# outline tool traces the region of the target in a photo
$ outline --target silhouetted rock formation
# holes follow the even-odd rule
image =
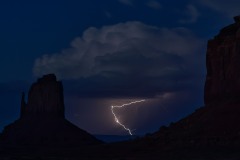
[[[28,96],[28,103],[25,102],[25,97],[24,93],[22,94],[21,107],[20,119],[9,125],[5,127],[3,132],[0,138],[0,143],[5,145],[38,146],[78,146],[90,144],[97,144],[102,143],[96,139],[84,130],[80,129],[68,121],[64,117],[64,105],[63,90],[62,83],[56,80],[56,76],[52,74],[44,76],[31,86]]]
[[[234,17],[235,23],[222,29],[218,35],[208,42],[207,57],[207,74],[205,88],[205,104],[208,104],[224,100],[225,101],[228,99],[232,100],[235,99],[240,99],[240,72],[238,71],[240,67],[240,16]]]
[[[240,67],[240,15],[235,18],[235,23],[223,28],[218,35],[208,42],[207,55],[207,74],[205,86],[205,106],[197,110],[189,116],[175,123],[173,123],[168,127],[163,127],[157,132],[149,136],[144,138],[144,143],[150,143],[151,141],[152,146],[157,145],[163,148],[184,147],[203,147],[224,146],[231,147],[235,146],[240,147],[240,124],[239,126],[240,118]]]
[[[38,81],[31,86],[28,96],[28,102],[26,105],[25,101],[24,96],[24,92],[22,96],[21,109],[21,118],[24,118],[30,116],[34,116],[32,117],[38,116],[42,116],[42,115],[46,116],[64,118],[64,107],[63,88],[62,83],[56,80],[56,76],[52,74],[49,74],[49,75],[42,76],[44,77],[38,79]]]

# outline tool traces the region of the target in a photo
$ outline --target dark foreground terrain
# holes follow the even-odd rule
[[[157,148],[150,144],[146,144],[146,146],[131,146],[127,143],[119,143],[115,144],[110,144],[97,146],[93,146],[74,148],[32,148],[5,148],[0,150],[0,160],[80,160],[90,159],[99,160],[97,159],[104,160],[158,160],[240,160],[240,148],[224,148],[226,147],[213,148],[209,146],[208,148],[187,148],[169,149],[171,150]]]

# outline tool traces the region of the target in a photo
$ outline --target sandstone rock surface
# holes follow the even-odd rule
[[[219,34],[209,41],[208,43],[206,59],[207,70],[207,74],[205,86],[205,104],[207,105],[211,103],[215,103],[221,101],[225,101],[231,100],[229,101],[240,99],[240,70],[239,72],[240,66],[240,16],[235,16],[235,23],[228,26],[222,29]]]
[[[56,80],[56,76],[54,74],[44,75],[43,77],[38,79],[36,83],[33,83],[29,91],[28,96],[28,101],[26,104],[24,94],[24,92],[22,96],[21,109],[21,118],[25,118],[29,116],[35,117],[36,116],[48,116],[55,117],[64,118],[64,102],[63,91],[63,87],[61,82]]]

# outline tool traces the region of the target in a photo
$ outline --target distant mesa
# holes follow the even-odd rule
[[[223,28],[220,33],[208,42],[206,59],[207,73],[205,85],[205,92],[204,96],[205,106],[197,110],[192,114],[175,123],[173,123],[168,127],[161,127],[159,131],[145,138],[142,142],[147,142],[151,141],[154,144],[162,148],[187,147],[204,147],[202,148],[211,147],[240,147],[240,124],[239,126],[240,118],[240,22],[240,16],[234,17],[235,23]]]
[[[37,82],[33,83],[29,91],[28,96],[28,102],[25,102],[25,97],[24,93],[22,94],[21,107],[20,118],[13,123],[5,127],[0,137],[0,144],[12,146],[78,146],[85,145],[98,144],[103,143],[90,134],[74,125],[65,119],[64,111],[65,109],[64,104],[63,87],[61,82],[57,80],[55,74],[48,74],[37,80]]]

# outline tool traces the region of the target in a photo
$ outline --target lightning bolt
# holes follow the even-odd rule
[[[127,131],[128,131],[129,134],[132,135],[132,131],[119,121],[119,120],[114,112],[114,108],[120,108],[131,105],[132,104],[139,103],[145,101],[144,99],[142,100],[135,101],[128,103],[124,104],[120,106],[111,106],[111,110],[114,117],[115,122],[121,126]]]

